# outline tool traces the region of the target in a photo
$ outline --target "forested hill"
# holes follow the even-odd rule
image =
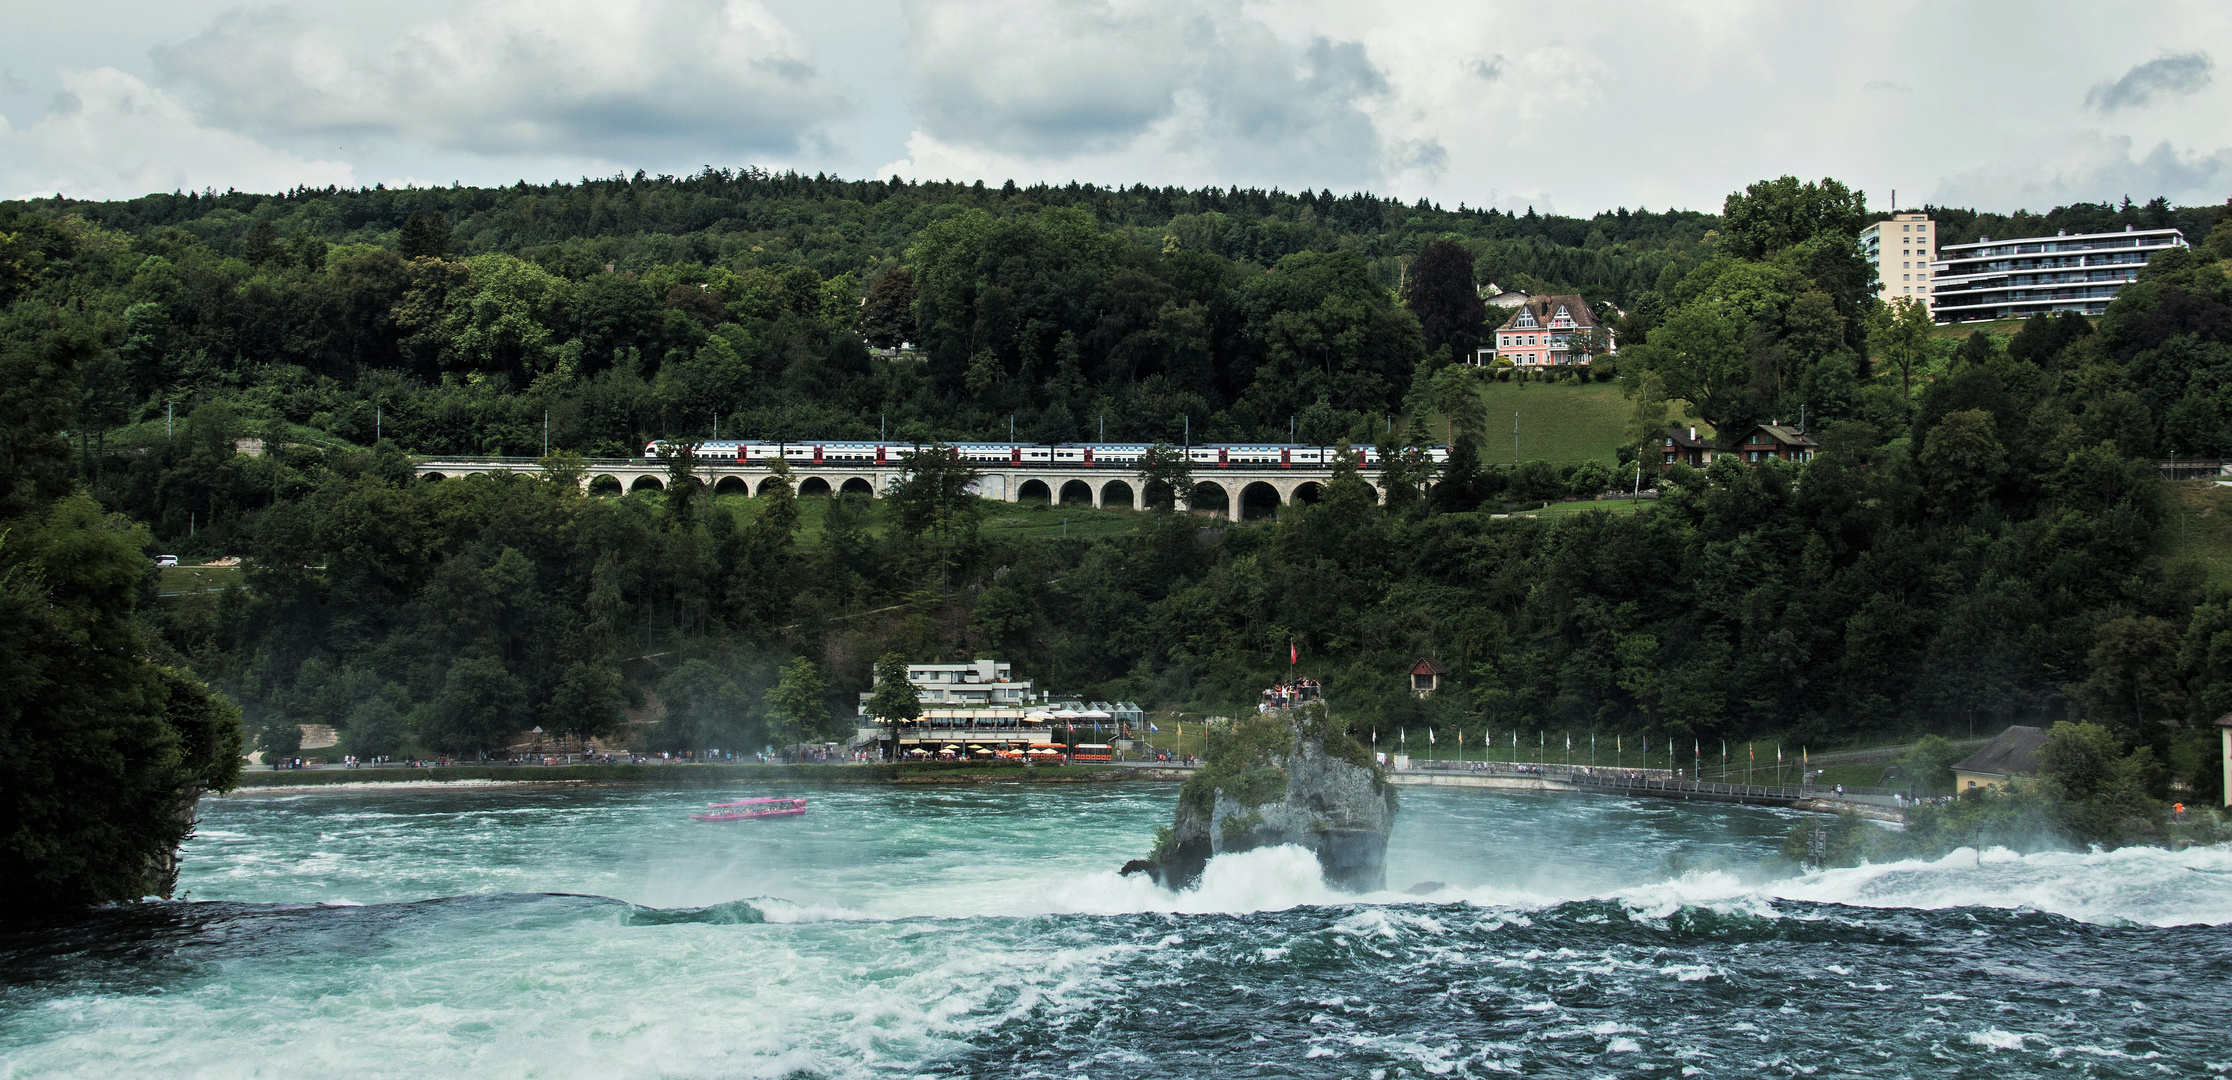
[[[1243,708],[1296,648],[1349,718],[1374,728],[1648,734],[1657,745],[1770,735],[1804,745],[2085,716],[2113,730],[2134,836],[2156,827],[2156,796],[2210,792],[2214,718],[2232,707],[2232,596],[2170,544],[2157,456],[2232,457],[2232,226],[2217,208],[2064,208],[2045,221],[2173,215],[2196,246],[2160,252],[2098,320],[2070,314],[1953,338],[1910,302],[1882,305],[1857,245],[1867,200],[1834,181],[1765,180],[1729,196],[1719,216],[1635,213],[1576,221],[1279,193],[966,188],[715,174],[537,188],[169,196],[119,203],[0,206],[0,746],[0,820],[38,823],[0,838],[0,878],[28,895],[133,896],[178,823],[165,799],[230,782],[236,701],[261,748],[286,754],[307,722],[336,724],[347,753],[500,752],[532,727],[681,751],[844,734],[876,661],[1001,656],[1048,688],[1201,713]],[[664,491],[585,495],[577,456],[635,452],[654,435],[965,437],[1007,432],[1048,442],[1100,433],[1119,439],[1280,435],[1379,443],[1396,470],[1340,477],[1270,521],[1210,522],[1177,512],[1036,511],[980,502],[934,453],[883,499],[716,496],[678,473]],[[1547,499],[1603,492],[1607,465],[1487,464],[1486,370],[1453,364],[1488,332],[1485,282],[1581,292],[1613,319],[1623,344],[1579,374],[1628,391],[1621,480],[1658,490],[1646,506],[1524,518]],[[1735,440],[1757,422],[1804,417],[1816,457],[1653,469],[1669,424],[1695,417]],[[410,453],[541,454],[544,475],[414,481]],[[246,557],[236,578],[158,588],[152,553]],[[1422,656],[1450,673],[1445,690],[1422,703],[1401,676]],[[1441,476],[1402,447],[1451,435]],[[49,842],[77,827],[134,844]],[[107,851],[74,870],[41,852]],[[661,719],[624,726],[631,704]]]
[[[510,253],[573,279],[603,271],[607,263],[632,274],[673,263],[780,269],[805,265],[826,279],[849,273],[864,284],[897,263],[928,224],[969,209],[1008,219],[1051,207],[1087,210],[1099,225],[1156,251],[1172,236],[1185,248],[1266,267],[1296,252],[1347,250],[1366,258],[1381,284],[1395,286],[1404,260],[1433,238],[1460,237],[1473,242],[1483,280],[1534,291],[1578,291],[1623,304],[1656,285],[1667,261],[1645,253],[1692,251],[1718,221],[1710,213],[1619,210],[1582,218],[1403,202],[1369,194],[1222,188],[1062,186],[866,180],[710,169],[692,177],[636,177],[489,188],[303,189],[269,195],[233,191],[163,194],[112,203],[54,199],[11,204],[44,215],[69,214],[140,237],[179,228],[222,254],[245,257],[257,225],[270,224],[278,238],[313,237],[329,243],[403,247],[402,227],[414,216],[439,214],[450,227],[450,248],[458,255]]]

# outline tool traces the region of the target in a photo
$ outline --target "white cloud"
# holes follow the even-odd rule
[[[1000,0],[991,3],[917,0],[908,6],[909,50],[922,110],[905,158],[878,170],[925,176],[948,175],[1045,179],[1128,177],[1158,183],[1322,184],[1340,186],[1369,184],[1395,171],[1440,169],[1447,156],[1432,135],[1384,139],[1371,112],[1390,92],[1388,80],[1360,42],[1313,34],[1289,40],[1229,0],[1195,3],[1178,0]]]
[[[704,152],[708,161],[724,153],[794,149],[813,140],[815,129],[844,106],[844,96],[817,74],[802,44],[756,0],[474,0],[454,17],[367,36],[347,32],[336,22],[275,8],[230,11],[190,41],[154,52],[164,74],[192,90],[208,116],[220,122],[267,135],[396,138],[442,149],[492,155],[560,153],[611,160],[678,148]]]
[[[2043,0],[2019,20],[1984,4],[1787,5],[1758,0],[1560,0],[1414,0],[1401,4],[1284,0],[331,0],[205,16],[151,0],[80,0],[0,33],[0,105],[23,130],[58,89],[53,70],[121,69],[168,92],[166,132],[199,132],[176,154],[119,143],[116,169],[88,157],[68,176],[17,132],[0,153],[0,173],[18,188],[64,182],[112,185],[123,172],[180,166],[198,184],[267,186],[320,158],[348,157],[360,182],[405,177],[485,183],[732,164],[940,178],[1369,189],[1407,199],[1583,213],[1619,206],[1718,208],[1725,193],[1772,175],[1833,176],[1868,191],[1874,204],[1924,193],[1994,211],[2113,196],[2215,203],[2232,188],[2217,133],[2232,129],[2232,88],[2194,44],[2232,39],[2232,7],[2221,0],[2159,0],[2101,21],[2075,0]],[[191,149],[239,137],[237,163]],[[55,133],[94,123],[73,113],[50,118]],[[138,114],[114,104],[100,123],[113,127]]]
[[[2119,201],[2127,195],[2140,202],[2160,194],[2176,205],[2216,202],[2232,184],[2232,148],[2221,148],[2212,153],[2182,153],[2164,141],[2140,158],[2132,156],[2133,140],[2127,136],[2084,132],[2059,142],[2039,147],[2015,161],[1943,178],[1932,201],[1942,205],[1971,205],[2001,209],[2027,208],[2040,211],[2073,202]]]
[[[153,192],[210,187],[270,191],[301,185],[349,184],[353,179],[351,166],[341,162],[305,159],[261,144],[247,136],[201,124],[173,97],[116,68],[61,72],[62,91],[54,109],[40,121],[18,131],[0,116],[0,197],[28,197],[60,193],[79,198],[129,198]]]

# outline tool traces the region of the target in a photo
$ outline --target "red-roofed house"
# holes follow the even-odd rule
[[[1421,658],[1410,671],[1411,689],[1414,695],[1423,698],[1428,697],[1438,689],[1443,670],[1431,658]]]
[[[1530,298],[1514,310],[1512,315],[1496,332],[1494,356],[1522,368],[1540,368],[1564,366],[1568,364],[1586,365],[1590,360],[1586,354],[1569,358],[1568,339],[1577,332],[1595,332],[1606,355],[1617,353],[1612,332],[1597,321],[1584,299],[1578,295],[1554,295]]]

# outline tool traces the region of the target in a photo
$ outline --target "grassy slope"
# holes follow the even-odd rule
[[[1519,461],[1541,460],[1559,465],[1574,464],[1591,459],[1614,463],[1633,408],[1616,383],[1550,383],[1486,382],[1480,390],[1488,419],[1483,458],[1490,464],[1509,464],[1512,460],[1512,430],[1514,413],[1518,413]],[[1436,441],[1440,440],[1439,421],[1429,419]]]
[[[1614,462],[1631,407],[1614,383],[1556,383],[1489,382],[1481,389],[1491,436],[1485,440],[1488,461],[1508,463],[1512,460],[1510,434],[1513,417],[1517,413],[1519,461],[1542,460],[1561,465],[1593,459]]]
[[[179,566],[160,568],[158,592],[163,595],[174,595],[217,590],[244,583],[243,567]]]
[[[2165,527],[2168,560],[2174,562],[2191,560],[2202,566],[2211,585],[2232,588],[2232,488],[2219,487],[2212,481],[2183,481],[2164,485],[2166,506],[2169,512]]]

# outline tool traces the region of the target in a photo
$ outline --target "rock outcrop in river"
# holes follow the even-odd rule
[[[1148,872],[1162,886],[1176,890],[1193,885],[1212,856],[1283,844],[1295,844],[1315,852],[1328,884],[1355,892],[1385,887],[1385,847],[1397,807],[1394,789],[1370,752],[1332,721],[1323,702],[1312,702],[1297,709],[1274,711],[1210,726],[1204,764],[1182,787],[1172,826],[1160,834],[1154,856],[1127,864],[1125,873]]]

